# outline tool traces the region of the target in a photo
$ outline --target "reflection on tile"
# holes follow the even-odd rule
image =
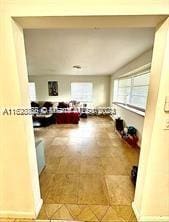
[[[115,205],[131,205],[132,202],[134,198],[134,189],[133,184],[132,184],[129,176],[123,176],[119,175],[115,176],[116,175],[109,175],[111,176],[106,176],[106,182],[108,190],[108,192],[110,199],[110,204]]]
[[[61,145],[62,146],[67,144],[68,142],[68,137],[55,137],[55,139],[53,141],[51,145],[58,145],[56,146]]]

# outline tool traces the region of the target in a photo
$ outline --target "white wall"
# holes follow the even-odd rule
[[[31,81],[35,82],[36,89],[37,101],[70,101],[71,99],[71,82],[92,82],[93,84],[93,101],[94,105],[99,106],[107,106],[109,105],[110,91],[110,76],[77,76],[71,75],[73,76],[67,75],[54,75],[52,76],[29,76],[29,81]],[[52,81],[50,80],[54,80],[58,81],[58,88],[59,96],[49,96],[48,93],[48,81]]]
[[[31,115],[21,116],[12,115],[6,116],[0,115],[0,139],[1,137],[0,147],[0,217],[11,217],[36,218],[37,214],[38,214],[42,204],[42,200],[40,196],[40,191],[35,146]],[[0,61],[2,61],[0,68],[0,107],[15,109],[18,108],[30,108],[28,93],[28,82],[26,60],[24,46],[23,32],[22,28],[15,23],[12,19],[7,18],[7,16],[0,16],[0,22],[2,26],[0,30],[1,41],[0,42],[0,47],[5,54],[0,53]],[[8,85],[3,83],[8,82]],[[5,221],[7,220],[3,219],[1,220]]]
[[[165,112],[164,108],[166,96],[169,96],[169,60],[168,62],[169,54],[169,17],[164,23],[158,26],[156,30],[155,42],[154,46],[151,73],[147,107],[146,112],[143,131],[143,136],[140,156],[139,165],[135,195],[133,206],[135,212],[137,216],[138,221],[155,221],[162,221],[169,222],[169,131],[167,126],[167,122],[169,118],[169,112]]]
[[[137,71],[140,69],[144,69],[144,67],[149,66],[150,62],[151,64],[152,54],[152,49],[147,51],[120,69],[111,76],[110,103],[112,105],[113,97],[113,90],[114,80],[120,77],[133,72],[133,71]],[[116,109],[117,115],[121,117],[125,122],[127,126],[133,126],[138,130],[139,142],[139,146],[141,141],[142,136],[143,126],[144,121],[144,117],[131,111],[125,109],[116,105],[113,105],[114,108]]]

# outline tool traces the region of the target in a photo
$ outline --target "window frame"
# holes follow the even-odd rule
[[[114,101],[114,94],[113,97],[113,104],[120,105],[125,108],[125,107],[127,108],[128,107],[145,113],[145,108],[144,108],[131,104],[131,100],[133,95],[132,96],[133,88],[136,87],[137,87],[137,86],[134,85],[134,79],[135,77],[147,74],[151,75],[150,74],[151,70],[149,69],[151,68],[147,69],[146,70],[135,73],[133,73],[129,75],[124,76],[114,80],[114,81],[118,81],[118,85],[117,89],[118,91],[116,93],[116,99],[118,99],[119,84],[119,80],[124,79],[131,78],[130,92],[129,95],[129,101],[128,103],[124,103],[116,101]],[[149,88],[149,84],[145,85],[138,85],[138,86],[139,87],[148,86]],[[148,97],[148,92],[147,95]],[[150,79],[150,76],[149,77]],[[147,97],[146,98],[147,100]]]

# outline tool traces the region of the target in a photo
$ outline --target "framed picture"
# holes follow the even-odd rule
[[[48,81],[48,88],[49,96],[58,96],[58,82],[56,81]]]

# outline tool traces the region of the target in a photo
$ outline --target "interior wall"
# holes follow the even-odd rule
[[[155,40],[152,63],[148,100],[144,124],[143,134],[142,147],[140,155],[139,166],[134,202],[133,203],[133,207],[139,221],[169,221],[169,130],[168,125],[169,113],[165,108],[165,102],[168,97],[169,93],[169,73],[168,75],[169,65],[168,59],[169,57],[169,17],[166,21],[157,27],[156,31]]]
[[[35,82],[36,90],[37,101],[63,101],[67,102],[71,100],[71,82],[92,82],[93,84],[93,104],[96,106],[107,106],[109,105],[110,91],[110,76],[85,76],[63,75],[43,76],[35,76],[33,75],[28,77],[30,82]],[[53,80],[58,81],[58,96],[49,96],[48,93],[48,81],[52,81]]]
[[[113,97],[113,92],[114,80],[127,74],[129,74],[133,72],[133,71],[137,71],[144,68],[145,67],[150,65],[152,58],[152,49],[150,49],[126,65],[124,66],[116,72],[111,76],[110,99],[110,104],[116,109],[116,111],[117,115],[124,119],[126,125],[129,126],[133,126],[138,130],[139,144],[140,146],[141,141],[143,128],[144,120],[144,116],[142,116],[138,114],[121,107],[113,104],[114,105],[112,105]]]
[[[36,218],[37,214],[38,214],[42,204],[42,200],[40,196],[40,191],[36,155],[31,115],[20,116],[14,115],[12,111],[11,114],[5,115],[0,114],[0,139],[1,137],[0,147],[0,217],[13,217],[17,218],[21,217],[26,218]],[[28,95],[28,82],[26,62],[23,34],[22,28],[9,17],[0,16],[0,22],[1,26],[0,33],[1,38],[0,47],[4,53],[0,53],[0,61],[2,62],[0,66],[0,106],[2,110],[7,109],[15,110],[21,108],[30,108],[30,105]],[[5,219],[1,220],[5,222]]]

